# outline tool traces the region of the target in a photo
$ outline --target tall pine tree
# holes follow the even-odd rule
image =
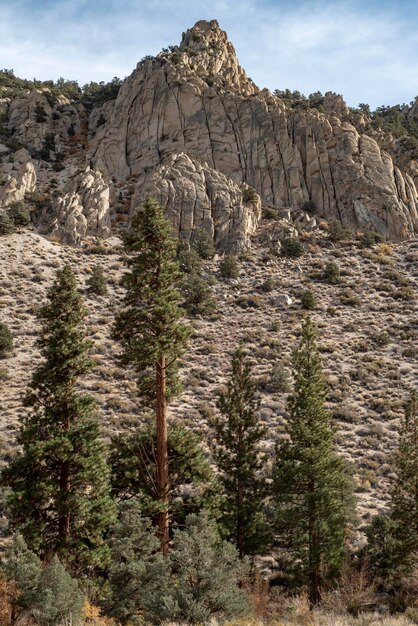
[[[138,378],[138,389],[144,404],[155,408],[157,439],[157,474],[156,478],[158,498],[161,504],[161,511],[158,516],[158,526],[162,552],[167,555],[169,540],[169,481],[167,439],[167,402],[179,389],[176,367],[177,360],[182,353],[188,336],[188,330],[181,320],[183,312],[179,305],[181,297],[177,287],[181,278],[176,253],[177,245],[171,234],[171,227],[161,208],[154,199],[148,198],[142,209],[133,216],[130,229],[125,238],[125,248],[128,254],[126,262],[130,271],[125,275],[124,282],[126,289],[124,308],[117,316],[113,334],[122,344],[121,364],[134,368]]]
[[[114,508],[110,494],[109,472],[106,461],[106,450],[102,440],[93,398],[76,390],[79,379],[90,371],[92,362],[88,355],[92,343],[87,340],[82,326],[87,313],[77,288],[76,276],[68,265],[57,273],[57,279],[48,294],[48,301],[40,310],[41,334],[38,342],[43,360],[33,374],[31,389],[26,398],[27,412],[23,418],[18,440],[23,449],[4,471],[3,480],[11,488],[10,507],[13,527],[21,532],[30,548],[43,555],[56,550],[65,561],[80,569],[104,565],[109,555],[103,535],[112,521]]]
[[[333,431],[330,414],[325,407],[327,389],[323,378],[321,360],[316,344],[316,329],[309,317],[303,324],[301,341],[293,356],[294,391],[288,402],[289,416],[287,426],[288,438],[278,446],[273,477],[273,491],[276,516],[276,530],[279,539],[290,551],[298,578],[309,585],[310,606],[316,605],[320,599],[324,578],[338,572],[342,559],[347,525],[353,507],[351,484],[346,464],[333,450]]]
[[[391,511],[394,524],[394,534],[398,544],[398,565],[408,573],[418,566],[418,395],[417,391],[413,391],[406,405],[404,416],[400,424],[399,441],[394,463],[395,477],[391,492]]]
[[[220,478],[225,498],[223,523],[228,533],[228,537],[235,543],[240,555],[253,554],[262,549],[265,538],[265,522],[263,514],[263,504],[266,493],[266,484],[262,474],[262,463],[259,452],[260,441],[265,433],[265,429],[260,425],[258,413],[260,402],[256,393],[257,386],[251,374],[252,367],[240,347],[233,356],[231,374],[226,393],[219,395],[218,407],[222,415],[214,420],[215,433],[214,448],[214,456],[220,471]]]

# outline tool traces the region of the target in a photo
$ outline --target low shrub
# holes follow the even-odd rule
[[[348,228],[344,227],[340,220],[336,220],[331,223],[329,229],[329,239],[333,242],[337,242],[343,240],[352,238],[352,232]]]
[[[181,288],[184,297],[183,306],[189,315],[209,315],[214,312],[216,308],[216,304],[213,297],[211,286],[205,278],[196,272],[192,271],[190,274],[186,275],[182,283]]]
[[[314,214],[317,210],[316,204],[314,201],[310,200],[304,202],[301,207],[302,210],[310,214]]]
[[[340,300],[343,305],[350,306],[360,306],[361,304],[361,298],[351,290],[346,290],[341,294],[340,299]]]
[[[91,275],[87,281],[89,293],[99,295],[105,295],[107,292],[107,284],[106,279],[104,273],[103,267],[98,265],[93,266]]]
[[[268,385],[273,392],[278,393],[289,393],[291,389],[291,380],[289,372],[283,365],[282,363],[277,363],[273,365],[271,370]]]
[[[199,273],[202,269],[202,261],[200,257],[195,249],[185,250],[183,249],[178,252],[178,259],[180,270],[184,273],[189,274],[193,272],[193,271]]]
[[[305,291],[304,291],[301,297],[301,302],[302,308],[307,310],[311,310],[316,308],[316,300],[314,295],[311,290],[307,290]]]
[[[329,262],[324,268],[322,274],[322,279],[327,282],[331,284],[337,284],[340,280],[340,270],[337,264],[333,262]]]
[[[30,222],[30,216],[29,209],[23,201],[16,201],[11,204],[8,210],[9,217],[15,226],[27,226]]]
[[[7,354],[13,350],[13,337],[11,332],[8,326],[4,323],[0,322],[0,358],[4,358]]]
[[[0,236],[3,236],[8,235],[13,233],[15,229],[13,223],[8,214],[8,213],[4,212],[0,214]]]
[[[201,259],[208,260],[213,258],[216,252],[213,240],[205,230],[201,229],[196,229],[193,233],[191,239],[191,246],[193,250],[195,250]]]
[[[270,292],[274,290],[276,286],[276,282],[273,277],[268,277],[261,285],[261,287],[262,291],[266,292]]]
[[[382,347],[387,346],[390,342],[390,336],[388,332],[387,331],[383,331],[379,333],[374,337],[374,341],[378,346]]]
[[[296,238],[289,237],[281,240],[281,255],[293,258],[297,258],[301,257],[304,253],[304,247],[302,243]]]
[[[219,270],[220,268],[220,273],[223,278],[232,279],[239,277],[240,266],[235,256],[230,256],[228,255],[223,258],[220,263]]]
[[[360,240],[362,247],[366,248],[370,248],[382,241],[383,241],[383,237],[379,234],[373,231],[364,231]]]
[[[244,203],[249,204],[257,204],[259,200],[259,197],[256,191],[253,187],[249,186],[249,187],[243,189],[242,194]]]

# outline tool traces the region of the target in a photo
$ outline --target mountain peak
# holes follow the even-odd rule
[[[186,31],[183,35],[179,50],[184,56],[183,60],[202,78],[206,79],[211,85],[227,88],[229,90],[238,91],[242,94],[249,95],[259,91],[253,81],[248,77],[238,61],[234,47],[228,39],[227,33],[221,29],[217,20],[200,20],[191,28]]]

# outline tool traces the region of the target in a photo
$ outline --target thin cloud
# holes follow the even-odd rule
[[[83,82],[109,80],[116,75],[123,77],[129,74],[143,55],[157,53],[161,48],[180,41],[182,32],[199,19],[217,19],[236,47],[239,60],[260,87],[297,89],[305,93],[333,90],[343,94],[351,106],[366,101],[373,106],[412,100],[418,91],[418,34],[411,26],[418,17],[418,9],[413,1],[399,0],[395,8],[392,3],[372,0],[357,1],[269,0],[213,0],[208,8],[207,0],[176,0],[97,0],[95,4],[87,0],[16,0],[12,3],[0,0],[0,65],[14,69],[16,74],[24,77],[45,79],[63,77]]]

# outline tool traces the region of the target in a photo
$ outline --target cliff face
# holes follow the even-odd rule
[[[52,232],[67,242],[77,243],[86,235],[106,235],[113,223],[122,223],[114,212],[134,210],[147,194],[153,194],[161,201],[181,240],[188,242],[194,228],[205,228],[221,250],[236,250],[246,246],[256,229],[263,205],[280,209],[299,210],[308,199],[315,204],[317,215],[330,220],[337,219],[350,228],[375,230],[391,240],[411,239],[418,231],[418,200],[413,162],[394,161],[375,139],[363,133],[365,124],[353,122],[343,98],[331,93],[325,94],[324,113],[316,109],[293,109],[265,89],[260,91],[239,65],[234,48],[216,22],[200,21],[183,35],[181,44],[139,63],[136,70],[124,81],[116,99],[87,112],[80,102],[73,103],[62,96],[53,98],[46,91],[36,91],[10,101],[0,100],[0,112],[13,139],[36,151],[30,164],[19,170],[19,159],[7,154],[8,163],[0,167],[7,180],[7,198],[15,197],[15,188],[32,191],[37,177],[37,188],[43,191],[55,180],[50,205],[42,215],[42,232]],[[247,186],[255,188],[260,200],[251,204],[244,201]],[[61,154],[58,167],[44,164],[45,150],[47,154]],[[83,190],[86,164],[90,166],[87,185],[94,188],[95,199]],[[12,172],[11,161],[17,162]],[[80,177],[74,182],[75,171]]]
[[[236,183],[246,183],[254,187],[260,195],[262,203],[279,207],[298,208],[308,199],[314,200],[320,214],[329,219],[339,218],[346,226],[373,229],[394,240],[410,237],[418,230],[417,191],[412,178],[395,167],[391,157],[379,148],[375,140],[359,133],[353,125],[341,119],[341,111],[324,114],[316,110],[292,110],[266,90],[259,91],[238,64],[234,50],[217,23],[199,22],[185,34],[179,48],[142,63],[124,83],[105,123],[96,134],[90,146],[91,158],[97,166],[104,167],[120,182],[132,176],[136,177],[159,166],[166,157],[183,152],[202,165],[222,173]]]

